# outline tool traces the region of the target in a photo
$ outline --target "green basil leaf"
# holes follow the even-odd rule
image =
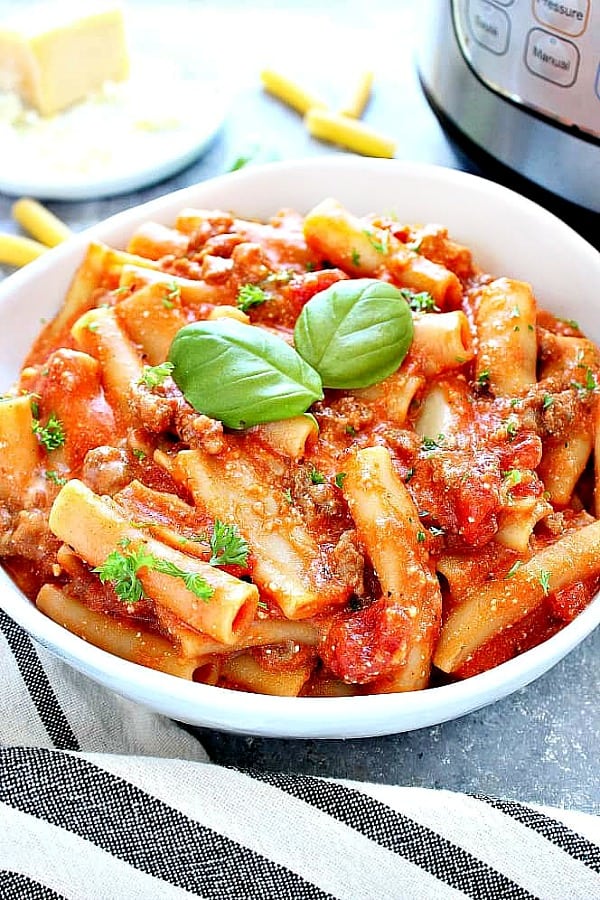
[[[223,422],[228,428],[241,429],[257,424],[291,417],[304,413],[312,403],[324,396],[320,376],[283,340],[261,328],[224,318],[212,321],[199,321],[183,327],[176,335],[170,348],[169,359],[174,366],[172,377],[190,404],[198,411]]]
[[[379,382],[396,370],[404,358],[412,342],[413,326],[411,311],[400,290],[386,282],[374,279],[357,279],[338,282],[317,294],[304,306],[295,326],[294,339],[297,351],[320,374],[325,387],[346,389],[365,387]]]

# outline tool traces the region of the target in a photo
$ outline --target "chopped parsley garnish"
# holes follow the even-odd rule
[[[263,280],[263,283],[270,285],[287,284],[293,279],[296,273],[293,269],[280,269],[280,270],[272,272]]]
[[[172,373],[174,366],[170,361],[166,361],[156,366],[145,366],[138,382],[139,384],[143,384],[152,389],[163,384],[166,378]]]
[[[522,472],[518,469],[511,469],[504,474],[504,481],[506,486],[508,490],[520,483],[522,480]]]
[[[181,579],[186,587],[190,591],[203,600],[208,601],[213,594],[214,590],[199,573],[187,572],[172,562],[158,558],[155,558],[154,564],[150,567],[155,571]]]
[[[357,268],[360,264],[360,255],[356,249],[353,249],[351,253],[351,257],[352,263]]]
[[[235,565],[246,566],[250,547],[247,542],[240,534],[235,524],[226,524],[217,519],[215,519],[213,531],[209,541],[212,554],[209,563],[215,566]]]
[[[238,291],[236,302],[239,309],[244,312],[253,307],[262,304],[268,299],[268,295],[260,286],[248,283],[241,286]]]
[[[51,413],[45,426],[41,425],[40,421],[35,417],[32,426],[33,433],[37,436],[41,444],[49,451],[57,449],[64,445],[66,437],[62,423],[54,413]],[[37,411],[37,404],[35,404],[36,408]]]
[[[313,484],[325,484],[326,480],[325,476],[314,467],[312,467],[310,473],[310,479]]]
[[[67,479],[61,476],[54,470],[46,470],[45,475],[46,479],[51,482],[58,486],[62,486],[67,483]]]
[[[407,471],[404,479],[405,483],[408,483],[414,475],[415,473],[415,469],[414,467],[410,467]]]
[[[142,460],[146,458],[146,454],[144,450],[138,448],[134,448],[132,451],[134,457],[139,460]]]
[[[344,481],[348,474],[344,472],[340,472],[335,475],[335,483],[337,487],[341,489],[343,486]]]
[[[163,306],[168,309],[172,309],[175,305],[175,301],[179,299],[181,295],[181,289],[179,285],[173,282],[168,286],[168,290],[162,301]]]
[[[378,253],[383,254],[388,253],[389,237],[390,233],[387,231],[381,231],[381,236],[380,240],[375,233],[367,229],[362,232],[368,239],[370,244]]]
[[[305,268],[307,272],[311,272],[315,271],[316,267],[315,263],[311,261],[308,261],[305,266]]]
[[[544,411],[551,407],[554,403],[554,399],[551,395],[547,394],[543,396],[542,407]]]
[[[423,543],[426,539],[426,535],[424,531],[420,530],[419,530],[416,535],[418,544],[419,543]]]
[[[516,560],[505,575],[505,580],[513,577],[523,564],[521,560]]]
[[[357,434],[357,430],[352,425],[348,424],[345,428],[345,433],[349,435],[350,436],[354,436]]]
[[[249,154],[244,156],[238,156],[229,167],[229,172],[234,172],[239,170],[244,167],[250,162],[252,158]]]
[[[288,504],[292,505],[294,501],[291,493],[291,489],[287,487],[283,492],[284,497]]]
[[[423,437],[422,442],[422,448],[427,451],[429,451],[440,448],[442,443],[444,440],[444,435],[440,434],[436,441],[432,438],[428,437]]]
[[[477,377],[477,384],[481,386],[485,386],[489,385],[490,373],[489,369],[483,369]]]
[[[510,416],[507,420],[505,425],[506,429],[507,435],[510,439],[514,438],[519,428],[519,423],[515,416]]]
[[[422,291],[416,293],[407,288],[401,288],[400,292],[413,312],[440,312],[436,304],[434,299],[428,291]]]
[[[557,320],[565,324],[571,328],[576,330],[580,330],[580,328],[578,322],[572,319],[560,318]]]
[[[130,550],[129,543],[122,541],[121,545],[126,552],[112,551],[101,566],[96,567],[92,571],[98,574],[102,583],[111,583],[119,599],[124,602],[134,604],[145,597],[144,589],[138,574],[141,569],[158,572],[182,579],[188,590],[204,601],[208,601],[215,591],[198,573],[186,572],[170,561],[159,558],[142,547]]]
[[[234,172],[243,168],[257,158],[260,152],[260,147],[257,145],[253,145],[247,149],[246,152],[236,157],[229,167],[227,172]]]
[[[538,578],[543,590],[544,595],[546,596],[549,594],[551,573],[546,570],[540,570]]]
[[[585,368],[585,384],[578,381],[571,381],[570,386],[578,390],[592,392],[598,387],[595,376],[590,367],[581,365],[580,368]]]

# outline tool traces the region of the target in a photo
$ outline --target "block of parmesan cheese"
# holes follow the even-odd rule
[[[42,4],[27,8],[0,25],[0,90],[16,92],[23,101],[44,116],[50,116],[83,99],[107,81],[121,81],[129,76],[129,64],[123,15],[119,7],[97,4],[91,7],[81,2],[69,3],[60,2]]]

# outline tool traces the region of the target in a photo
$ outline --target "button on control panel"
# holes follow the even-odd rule
[[[568,126],[574,126],[596,137],[600,136],[600,2],[589,0],[451,0],[455,30],[461,50],[469,65],[489,88],[519,104],[542,113]]]
[[[567,4],[556,0],[533,0],[533,13],[538,22],[566,35],[577,36],[581,35],[585,32],[588,22],[590,10],[590,0],[571,0]]]
[[[527,67],[531,73],[556,84],[568,87],[575,83],[579,64],[579,52],[575,44],[537,27],[528,33],[525,55],[525,59]]]
[[[474,40],[483,47],[496,54],[503,55],[509,46],[510,26],[510,20],[506,12],[487,0],[472,0],[469,4],[469,24]]]

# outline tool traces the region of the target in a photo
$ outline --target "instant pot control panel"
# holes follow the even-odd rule
[[[600,139],[600,3],[595,0],[452,0],[454,26],[461,51],[470,66],[487,87],[523,106],[531,108],[567,126],[573,126]]]

